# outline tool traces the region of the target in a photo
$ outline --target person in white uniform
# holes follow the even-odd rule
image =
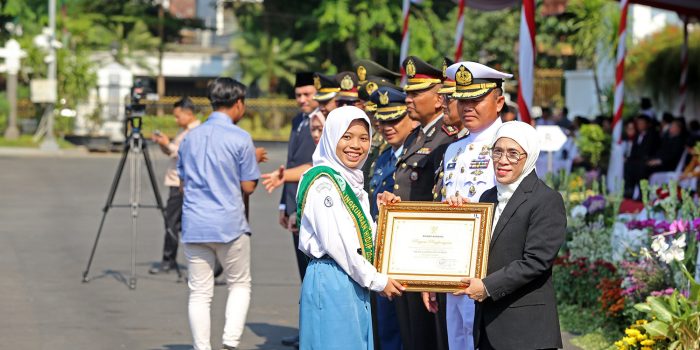
[[[390,298],[401,295],[404,288],[396,281],[377,271],[373,264],[375,223],[371,218],[368,193],[364,191],[362,165],[366,161],[371,139],[370,121],[363,111],[353,106],[343,106],[330,112],[319,143],[313,155],[313,167],[302,176],[297,194],[298,212],[300,226],[299,249],[310,258],[302,284],[300,300],[300,349],[374,349],[370,305],[370,289]],[[384,194],[380,194],[379,203],[386,204]],[[392,196],[391,203],[401,199]]]
[[[502,122],[499,116],[505,104],[502,87],[504,79],[511,78],[511,74],[504,73],[475,62],[464,61],[453,64],[446,69],[447,78],[455,80],[456,87],[452,97],[458,101],[457,105],[464,127],[469,130],[469,135],[454,142],[447,148],[443,161],[443,186],[441,192],[443,200],[453,197],[461,197],[474,202],[478,201],[482,193],[495,185],[495,177],[489,154],[491,142]],[[447,294],[446,311],[449,349],[474,350],[473,335],[474,313],[474,302],[465,296],[458,296]],[[438,304],[434,293],[423,293],[423,299],[427,309],[432,312],[437,312]]]

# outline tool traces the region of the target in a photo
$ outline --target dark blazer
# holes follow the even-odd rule
[[[552,281],[552,264],[566,236],[566,216],[562,196],[541,182],[534,171],[523,179],[504,209],[492,234],[488,261],[487,276],[482,280],[490,296],[482,303],[477,302],[474,331],[475,345],[487,339],[493,349],[523,349],[562,348],[555,293]],[[481,195],[481,202],[497,203],[497,192],[495,187]]]
[[[286,165],[287,169],[296,167],[308,163],[312,163],[312,157],[316,146],[310,133],[309,116],[301,112],[293,118],[288,147],[288,153]],[[286,182],[283,187],[280,203],[286,205],[286,214],[292,216],[296,211],[296,195],[298,182]]]

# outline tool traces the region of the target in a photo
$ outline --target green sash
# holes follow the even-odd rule
[[[337,171],[327,166],[315,166],[305,173],[300,183],[297,198],[297,225],[301,226],[302,211],[304,207],[309,188],[314,181],[321,176],[325,176],[331,180],[340,194],[344,205],[354,222],[364,257],[371,263],[374,263],[374,244],[372,236],[372,227],[363,210],[357,197],[345,180]]]

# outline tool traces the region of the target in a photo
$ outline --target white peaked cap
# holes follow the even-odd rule
[[[446,69],[446,74],[449,79],[456,80],[455,75],[461,65],[465,66],[471,73],[474,79],[508,79],[513,77],[513,74],[504,73],[494,69],[482,64],[476,62],[466,61],[461,61],[463,62],[458,62],[451,65]]]

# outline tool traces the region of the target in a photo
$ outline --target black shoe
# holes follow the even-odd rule
[[[165,261],[163,262],[162,262],[157,266],[152,267],[149,271],[150,274],[152,274],[169,273],[171,269],[172,270],[176,269],[176,265],[177,263],[173,261]]]
[[[294,346],[298,347],[299,341],[299,335],[294,335],[296,336],[292,336],[283,338],[282,337],[281,344],[285,346],[290,346],[290,347]]]
[[[221,350],[237,350],[237,348],[235,347],[223,344]]]

